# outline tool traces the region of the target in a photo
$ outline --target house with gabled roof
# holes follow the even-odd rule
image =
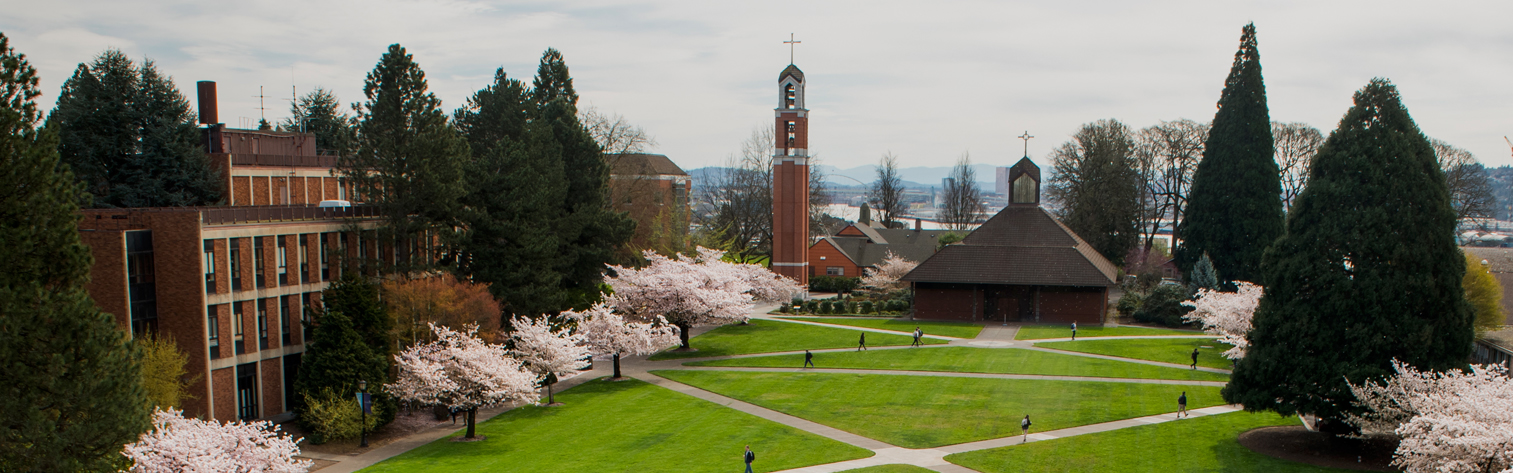
[[[954,231],[946,230],[922,230],[917,220],[914,229],[888,229],[873,221],[861,220],[843,229],[835,235],[818,238],[810,247],[809,253],[811,276],[825,275],[830,276],[855,277],[863,276],[863,270],[874,267],[884,260],[890,252],[910,261],[921,262],[933,255],[938,247],[939,238]]]
[[[911,283],[915,289],[914,317],[922,319],[978,321],[1069,323],[1101,323],[1106,312],[1109,288],[1117,283],[1118,269],[1110,262],[1040,205],[1040,174],[1038,166],[1025,157],[1009,170],[1010,204],[957,244],[949,245],[936,252],[902,279]]]

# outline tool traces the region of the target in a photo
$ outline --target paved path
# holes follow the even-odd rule
[[[786,473],[829,473],[888,464],[908,464],[939,472],[968,473],[975,471],[945,461],[945,455],[1108,431],[1177,420],[1174,413],[1163,414],[1074,427],[1053,431],[1032,433],[1026,437],[1014,436],[931,448],[915,449],[900,447],[721,395],[651,374],[655,370],[702,370],[772,372],[853,373],[882,375],[1090,381],[1208,386],[1224,386],[1223,382],[979,373],[854,369],[726,367],[682,366],[684,362],[707,360],[804,353],[786,352],[650,361],[643,357],[621,358],[622,374],[665,388],[811,433],[872,451],[874,455],[866,458],[787,470]],[[1034,342],[1061,341],[1068,339],[1015,340],[1019,325],[986,324],[977,337],[970,339],[926,334],[928,338],[950,340],[949,344],[918,347],[924,349],[952,346],[1024,349],[1169,367],[1188,368],[1184,365],[1033,347]],[[356,455],[339,455],[308,453],[302,456],[339,462],[322,469],[320,473],[347,473],[356,471],[463,430],[448,426],[430,429]],[[752,318],[870,332],[910,335],[905,332],[801,321],[767,315],[776,305],[769,305],[753,310]],[[559,383],[554,389],[560,392],[589,380],[609,375],[610,363],[597,363],[595,369]],[[1193,417],[1239,411],[1234,406],[1215,406],[1190,411]],[[510,405],[479,410],[477,421],[481,423],[516,406]],[[1169,338],[1193,336],[1120,336],[1116,337],[1083,337],[1089,339]],[[697,327],[690,331],[691,336],[701,335],[714,327]],[[816,353],[853,351],[849,348],[812,350]],[[912,349],[916,347],[898,346],[870,348],[874,350]],[[1199,367],[1205,371],[1225,374],[1230,371]]]

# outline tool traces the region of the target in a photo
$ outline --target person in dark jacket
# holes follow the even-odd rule
[[[1071,341],[1075,341],[1076,336],[1077,332],[1077,325],[1075,321],[1071,323]]]
[[[755,458],[754,454],[751,450],[749,445],[745,446],[745,451],[743,455],[743,459],[746,467],[745,473],[753,473],[752,467],[751,465]]]
[[[1190,417],[1190,414],[1187,413],[1187,398],[1184,390],[1178,399],[1179,408],[1177,416],[1179,418],[1186,416]]]
[[[866,350],[865,336],[865,332],[862,332],[859,339],[859,344],[858,351]]]
[[[1191,354],[1192,363],[1191,368],[1195,370],[1199,355],[1199,349],[1195,347]]]
[[[1021,426],[1023,435],[1022,443],[1027,442],[1027,435],[1028,431],[1032,425],[1028,413],[1021,422]]]
[[[813,356],[809,349],[805,349],[805,358],[804,367],[814,367],[814,364],[812,362]]]

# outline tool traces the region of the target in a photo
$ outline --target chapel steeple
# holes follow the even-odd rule
[[[804,105],[805,83],[803,71],[790,63],[780,74],[778,80],[778,105],[775,111],[774,149],[772,179],[773,213],[772,270],[781,275],[793,278],[801,284],[808,284],[811,269],[808,265],[809,233],[809,179],[807,131],[807,110]]]

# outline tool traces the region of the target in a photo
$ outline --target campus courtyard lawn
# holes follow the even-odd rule
[[[958,377],[931,377],[902,375],[738,372],[673,370],[652,372],[656,375],[730,397],[902,447],[922,448],[1019,435],[1019,420],[1028,413],[1038,432],[1176,411],[1177,396],[1186,390],[1190,409],[1223,404],[1217,387],[1109,382],[993,379]]]
[[[488,437],[480,442],[453,442],[443,438],[372,466],[364,471],[375,472],[464,471],[473,472],[567,471],[657,472],[662,471],[697,472],[740,471],[743,447],[750,443],[764,472],[869,457],[869,451],[815,435],[636,380],[612,382],[600,378],[557,394],[556,399],[566,405],[551,408],[532,406],[517,408],[480,424],[477,433]]]
[[[690,352],[679,352],[667,350],[652,356],[650,360],[724,356],[745,354],[803,350],[856,347],[861,332],[854,330],[757,319],[752,319],[748,325],[733,324],[720,327],[692,338],[689,344],[698,351]],[[906,346],[912,344],[912,336],[868,333],[866,338],[869,346]],[[925,344],[945,344],[947,341],[925,339]]]
[[[814,363],[817,368],[831,368],[988,373],[1181,380],[1212,381],[1226,382],[1228,375],[1203,371],[1166,367],[1012,348],[995,349],[951,346],[943,347],[814,353]],[[684,363],[689,366],[786,367],[798,368],[803,366],[803,354],[793,354],[701,361]]]
[[[1319,467],[1278,459],[1253,452],[1237,442],[1238,434],[1254,428],[1277,425],[1297,425],[1296,417],[1280,417],[1273,413],[1249,413],[1241,411],[1038,442],[948,455],[945,460],[983,472],[1091,472],[1110,473],[1133,472],[1246,472],[1269,473],[1340,472],[1351,471]]]
[[[888,464],[883,465],[847,470],[839,473],[929,473],[935,471],[926,468],[904,464]]]
[[[1132,336],[1198,335],[1206,335],[1201,331],[1122,326],[1107,327],[1095,325],[1079,326],[1078,333],[1079,339],[1083,337]],[[1021,326],[1015,336],[1015,340],[1030,340],[1056,338],[1071,338],[1070,324],[1059,325],[1027,325]]]
[[[1097,354],[1186,365],[1192,364],[1191,353],[1194,348],[1199,348],[1198,366],[1230,370],[1232,366],[1231,361],[1221,356],[1231,345],[1220,343],[1214,339],[1188,338],[1085,340],[1059,342],[1039,342],[1034,345],[1038,347]]]
[[[927,335],[937,335],[968,339],[975,338],[982,329],[983,325],[968,323],[912,320],[852,318],[818,317],[795,317],[796,320],[888,330],[910,333],[917,327],[921,328]]]

